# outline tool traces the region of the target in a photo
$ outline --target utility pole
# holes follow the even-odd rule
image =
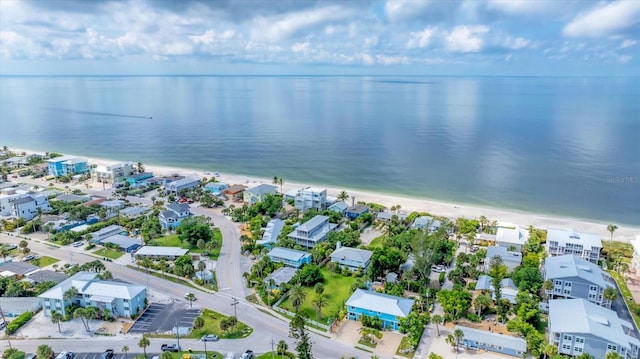
[[[233,303],[230,305],[234,307],[234,315],[237,321],[237,305],[239,302],[234,296],[233,299]]]
[[[12,347],[11,343],[9,339],[9,334],[8,325],[6,325],[5,329],[5,333],[10,350]],[[4,314],[1,307],[0,308],[0,315],[2,319],[2,321],[6,324],[7,324],[6,321]]]
[[[271,354],[272,359],[274,359],[274,347],[275,341],[273,338],[271,341],[272,353],[271,352],[272,356]]]
[[[181,347],[180,349],[179,335],[179,331],[178,322],[176,319],[175,329],[176,327],[176,334],[177,344],[180,351]]]
[[[208,358],[207,345],[206,343],[208,342],[205,340],[203,340],[205,353],[205,359],[207,359]]]

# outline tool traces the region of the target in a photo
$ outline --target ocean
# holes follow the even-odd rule
[[[356,77],[296,76],[20,77],[0,76],[0,145],[182,167],[270,178],[277,176],[288,181],[370,191],[621,224],[640,225],[640,78],[464,77]]]

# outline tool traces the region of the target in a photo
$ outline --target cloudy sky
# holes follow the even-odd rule
[[[640,75],[640,0],[551,0],[328,0],[324,1],[286,0],[253,1],[245,0],[190,1],[184,0],[126,0],[104,1],[64,0],[1,0],[0,5],[0,74],[405,74],[430,75]]]

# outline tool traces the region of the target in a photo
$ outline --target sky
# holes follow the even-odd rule
[[[101,1],[67,0],[1,0],[0,5],[0,75],[146,75],[150,74],[275,75],[459,75],[590,76],[638,76],[640,72],[640,0],[619,0],[607,1],[585,0],[325,0],[321,1],[289,0],[252,1],[248,0],[123,0]]]

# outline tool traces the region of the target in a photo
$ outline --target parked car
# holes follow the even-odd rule
[[[75,356],[73,352],[69,351],[63,351],[56,356],[56,359],[74,359]]]
[[[472,247],[470,251],[473,252],[477,252],[479,250],[479,246],[475,245],[473,246]]]
[[[225,359],[236,359],[236,356],[234,352],[229,352],[225,355]]]
[[[37,257],[34,255],[28,255],[24,257],[23,260],[24,261],[30,261],[35,259]]]
[[[73,243],[73,247],[80,247],[84,245],[84,242],[82,241],[78,241]]]
[[[5,321],[1,321],[3,322],[0,322],[0,330],[2,330],[6,328],[7,324]]]
[[[214,342],[219,340],[218,336],[212,334],[208,334],[201,337],[201,341],[205,341],[209,342],[210,341],[214,341]]]
[[[17,248],[17,245],[15,244],[7,244],[6,246],[8,250],[13,250]]]
[[[443,266],[439,265],[435,265],[431,267],[431,269],[433,272],[440,273],[447,271],[446,270]]]
[[[253,359],[255,358],[254,354],[252,350],[247,350],[242,354],[241,359]]]
[[[112,349],[107,349],[101,354],[99,358],[102,359],[111,359],[114,355],[114,350]]]
[[[180,351],[180,346],[177,344],[162,344],[161,347],[161,351],[178,352]]]

